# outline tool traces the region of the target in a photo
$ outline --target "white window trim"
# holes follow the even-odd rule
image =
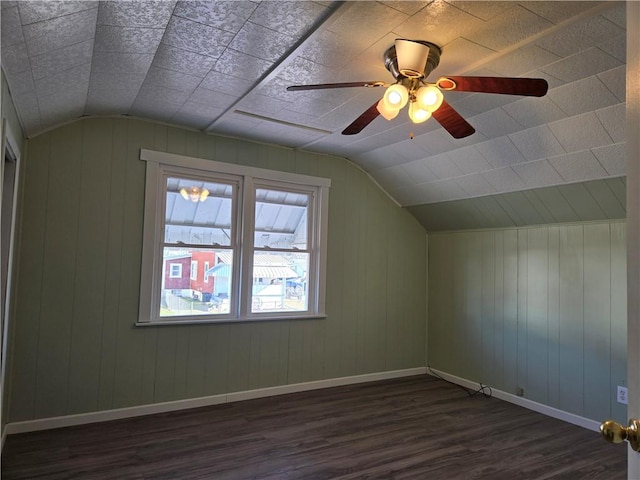
[[[149,150],[141,148],[140,159],[146,162],[146,175],[143,244],[140,291],[139,317],[136,326],[217,323],[314,318],[325,318],[326,272],[328,215],[328,191],[331,184],[330,179],[294,173],[277,171]],[[160,241],[164,237],[159,230],[163,224],[164,210],[159,206],[164,205],[165,190],[159,185],[165,169],[172,167],[185,168],[193,171],[198,170],[208,174],[225,174],[243,177],[245,181],[243,188],[243,202],[254,202],[253,178],[260,184],[261,180],[317,188],[315,212],[320,218],[312,222],[312,235],[315,245],[319,245],[314,265],[310,265],[310,271],[315,270],[317,274],[317,286],[314,292],[309,292],[309,312],[285,312],[251,313],[250,305],[244,305],[244,315],[234,315],[181,317],[177,319],[160,317],[154,314],[154,305],[159,305],[157,279]],[[242,278],[247,278],[251,265],[247,261],[243,265]],[[248,248],[253,249],[253,240]]]
[[[197,281],[198,279],[198,274],[197,276],[198,270],[198,261],[192,260],[191,259],[190,276],[190,280],[193,281]]]
[[[173,278],[171,279],[178,278],[178,279],[182,278],[182,264],[178,263],[169,263],[169,278]],[[174,266],[179,267],[178,269],[179,273],[177,275],[173,275],[173,268]]]

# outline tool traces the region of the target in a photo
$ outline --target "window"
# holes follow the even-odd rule
[[[157,152],[141,150],[141,159],[147,161],[143,254],[139,325],[184,322],[229,321],[324,317],[324,289],[329,179],[235,165]]]
[[[170,263],[169,266],[170,271],[169,276],[171,278],[181,278],[182,274],[182,264]]]

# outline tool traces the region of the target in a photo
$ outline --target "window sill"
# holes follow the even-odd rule
[[[154,327],[186,325],[222,324],[230,324],[254,322],[301,320],[323,319],[327,318],[326,314],[308,314],[310,315],[288,316],[265,316],[245,318],[203,319],[205,320],[167,320],[140,322],[139,321],[134,324],[135,327]]]

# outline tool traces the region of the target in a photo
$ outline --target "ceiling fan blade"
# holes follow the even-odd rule
[[[505,94],[542,97],[548,92],[548,84],[546,80],[538,78],[487,77],[477,76],[450,76],[441,78],[437,81],[437,85],[444,90]],[[455,83],[455,86],[452,85],[446,81],[451,81]]]
[[[463,138],[473,134],[475,130],[464,118],[445,101],[442,104],[432,115],[454,138]]]
[[[344,135],[353,135],[359,133],[375,119],[380,114],[377,108],[378,100],[364,112],[355,120],[341,132]]]
[[[287,87],[287,91],[302,91],[307,90],[330,89],[338,88],[361,87],[367,87],[369,88],[385,86],[389,86],[390,85],[382,81],[378,81],[366,82],[363,81],[359,82],[333,83],[318,84],[306,85],[293,85]]]

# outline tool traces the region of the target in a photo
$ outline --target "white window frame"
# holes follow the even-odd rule
[[[143,245],[141,272],[139,315],[136,325],[141,326],[191,323],[195,324],[229,322],[316,318],[325,318],[325,296],[328,216],[328,198],[330,179],[306,175],[264,169],[142,149],[139,158],[146,163],[146,176]],[[225,176],[238,179],[238,195],[234,198],[237,208],[231,248],[236,251],[236,259],[233,264],[234,280],[232,287],[233,303],[228,314],[218,314],[174,317],[160,317],[159,311],[164,229],[166,178],[175,175],[198,176],[213,180]],[[309,274],[308,311],[251,312],[252,259],[254,250],[255,196],[255,185],[308,192],[310,200],[308,210],[310,263]]]
[[[193,281],[197,281],[198,279],[198,274],[197,276],[198,270],[198,261],[192,260],[191,259],[190,276],[190,280]]]
[[[169,278],[182,278],[182,264],[178,263],[169,263]],[[173,267],[178,267],[178,272],[175,276],[173,273]]]
[[[204,265],[203,282],[208,284],[210,276],[209,277],[208,271],[210,268],[210,262],[205,260]]]

